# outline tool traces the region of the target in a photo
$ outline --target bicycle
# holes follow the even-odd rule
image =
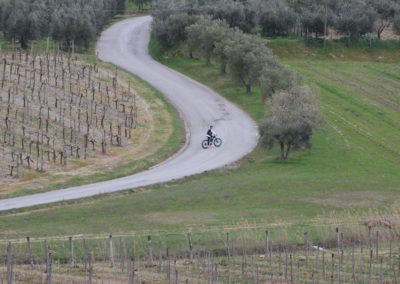
[[[201,144],[203,149],[208,149],[209,147],[213,145],[218,148],[219,147],[222,145],[222,139],[215,136],[211,138],[210,139],[210,140],[207,139],[203,140]]]

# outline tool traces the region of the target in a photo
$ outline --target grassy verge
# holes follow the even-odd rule
[[[354,40],[350,46],[347,46],[345,41],[341,40],[332,40],[326,42],[326,47],[322,49],[322,42],[320,41],[313,40],[307,43],[298,38],[276,38],[272,39],[268,39],[268,46],[273,49],[274,53],[283,59],[312,60],[310,61],[321,60],[327,62],[334,60],[339,61],[375,62],[393,63],[400,61],[400,41],[393,40],[377,41],[370,46],[368,41],[360,39],[358,40]]]
[[[278,161],[276,150],[258,149],[240,163],[239,167],[192,177],[172,184],[167,184],[138,189],[116,194],[15,212],[1,213],[0,226],[7,229],[2,231],[2,238],[18,238],[26,235],[41,236],[79,234],[104,234],[110,232],[117,234],[158,234],[166,237],[191,230],[210,238],[216,237],[208,232],[212,230],[224,231],[233,228],[248,228],[285,227],[296,236],[306,227],[314,225],[318,228],[327,224],[358,224],[365,220],[387,216],[398,216],[397,209],[400,196],[400,171],[399,126],[400,116],[398,91],[400,87],[398,60],[395,54],[392,63],[382,63],[371,60],[361,61],[345,59],[351,56],[346,54],[343,61],[328,57],[315,60],[311,57],[282,57],[285,63],[302,74],[319,96],[327,124],[313,137],[314,149],[295,153],[290,161]],[[200,56],[194,60],[187,59],[180,50],[156,55],[156,46],[152,46],[152,52],[160,62],[210,86],[240,106],[257,120],[262,117],[264,108],[258,90],[248,96],[242,87],[238,86],[227,77],[219,77],[217,63],[207,68]],[[276,43],[275,49],[291,48],[291,44]],[[299,44],[300,52],[309,52],[308,47]],[[282,50],[282,54],[291,52]]]

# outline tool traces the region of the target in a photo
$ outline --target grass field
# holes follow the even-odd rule
[[[59,236],[73,234],[101,234],[110,232],[128,234],[154,232],[161,234],[184,232],[190,229],[197,231],[226,228],[286,226],[290,228],[303,228],[313,224],[344,223],[379,217],[378,213],[396,214],[400,199],[400,51],[398,47],[382,47],[375,50],[361,49],[340,49],[340,54],[321,52],[319,47],[307,47],[301,42],[276,39],[269,43],[288,66],[303,75],[307,84],[311,86],[319,96],[326,123],[314,136],[312,150],[297,152],[290,161],[279,161],[277,151],[258,148],[234,167],[193,177],[174,183],[133,190],[118,194],[53,205],[15,212],[2,213],[0,217],[1,239],[18,238],[26,236]],[[259,92],[247,95],[242,87],[235,85],[229,78],[218,76],[218,66],[206,67],[202,59],[190,60],[181,55],[181,51],[174,51],[163,56],[155,54],[161,62],[198,80],[207,84],[240,106],[258,121],[262,118],[264,111]]]

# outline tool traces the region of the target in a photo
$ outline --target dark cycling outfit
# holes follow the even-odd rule
[[[215,136],[215,133],[211,130],[213,129],[208,129],[207,134],[207,139],[209,146],[212,140]]]

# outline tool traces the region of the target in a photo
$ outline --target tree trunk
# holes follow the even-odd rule
[[[379,28],[378,26],[377,34],[378,40],[381,40],[381,35],[384,30],[386,27],[386,25],[382,19],[381,18],[381,22]]]
[[[327,19],[328,15],[327,10],[328,1],[326,0],[325,0],[325,4],[324,6],[325,10],[324,21],[324,33],[323,46],[325,49],[326,45],[327,29]]]
[[[23,38],[20,39],[21,48],[25,50],[28,48],[27,40],[26,40]]]
[[[227,64],[225,59],[221,59],[220,62],[220,73],[221,75],[225,75],[226,73],[226,68]]]
[[[283,159],[287,160],[289,156],[289,153],[291,149],[291,145],[290,142],[287,146],[286,153],[285,154],[285,158]]]
[[[305,41],[308,45],[309,37],[309,30],[310,29],[306,28],[305,35]]]
[[[206,53],[205,60],[206,58],[206,62],[205,62],[207,66],[210,66],[211,64],[211,55],[207,54]]]
[[[281,156],[280,154],[280,159],[283,160],[285,159],[285,153],[284,144],[283,142],[279,142],[280,146]]]
[[[247,84],[245,85],[246,87],[246,93],[249,94],[251,93],[251,84]]]
[[[351,42],[351,33],[349,30],[348,32],[347,47],[349,47]]]
[[[239,76],[239,78],[242,83],[245,87],[246,89],[246,93],[249,94],[251,93],[251,83],[246,83],[246,81],[242,78],[244,77]]]

